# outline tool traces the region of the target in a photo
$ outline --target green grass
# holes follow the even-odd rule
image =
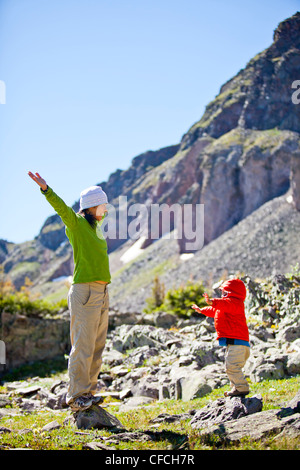
[[[230,387],[225,387],[214,390],[207,396],[187,402],[179,400],[165,400],[128,411],[121,412],[115,401],[111,403],[107,400],[107,411],[115,415],[129,432],[138,431],[151,433],[153,440],[145,442],[139,441],[107,444],[100,439],[114,434],[109,430],[78,430],[70,424],[63,424],[71,414],[68,410],[53,411],[46,409],[36,412],[1,417],[0,426],[9,428],[13,432],[0,434],[0,449],[27,448],[38,450],[80,450],[85,448],[85,444],[97,440],[118,450],[168,450],[172,449],[195,450],[214,450],[214,444],[207,445],[202,440],[198,431],[191,428],[189,419],[176,423],[153,425],[150,421],[161,413],[178,414],[200,409],[210,401],[222,397],[224,393]],[[273,380],[256,383],[250,383],[251,395],[260,393],[263,398],[263,410],[280,408],[287,401],[294,397],[300,387],[300,375],[286,380]],[[269,438],[255,442],[245,439],[238,444],[223,448],[237,450],[271,450],[300,449],[300,439],[284,439],[273,441],[273,435]],[[61,425],[60,429],[49,432],[42,432],[42,427],[55,419]],[[0,395],[6,392],[5,385],[0,390]],[[13,410],[15,406],[13,402],[9,407]]]

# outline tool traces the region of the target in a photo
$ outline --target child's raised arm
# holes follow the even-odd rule
[[[195,304],[194,304],[190,307],[192,308],[197,312],[206,316],[213,317],[214,317],[215,312],[213,308],[211,307],[205,307],[201,308]],[[211,306],[213,303],[213,302],[209,297],[207,293],[204,293],[204,297],[207,304]]]
[[[202,313],[200,307],[199,307],[195,304],[194,304],[190,307],[193,308],[196,312],[201,313]]]
[[[206,302],[208,305],[212,305],[213,302],[212,301],[209,297],[207,293],[204,293],[204,297]]]

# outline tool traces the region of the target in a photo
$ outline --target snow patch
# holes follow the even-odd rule
[[[136,241],[120,258],[120,259],[124,264],[132,260],[138,256],[145,250],[141,248],[141,247],[146,239],[145,235]]]
[[[180,259],[184,261],[189,259],[193,257],[194,255],[194,253],[183,253],[180,255]]]
[[[70,283],[72,283],[73,277],[71,276],[62,276],[52,279],[52,282],[56,282],[67,281]]]

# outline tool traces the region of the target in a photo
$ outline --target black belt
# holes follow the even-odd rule
[[[226,338],[226,344],[229,345],[234,345],[235,343],[235,339],[231,338]]]

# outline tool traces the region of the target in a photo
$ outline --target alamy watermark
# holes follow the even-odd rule
[[[0,104],[6,104],[6,86],[4,81],[2,80],[0,80]]]
[[[6,347],[4,341],[0,340],[0,364],[6,364]]]
[[[146,204],[136,203],[128,205],[127,200],[127,196],[119,196],[118,205],[107,204],[107,215],[101,227],[104,237],[112,240],[119,239],[125,239],[139,240],[143,235],[146,239],[155,240],[161,238],[182,240],[187,251],[200,250],[204,244],[204,204],[183,204],[175,203],[170,205],[166,203],[158,204]]]
[[[291,97],[293,105],[294,104],[299,104],[300,102],[300,80],[295,80],[294,82],[293,80],[292,86],[291,84],[292,89],[296,89],[297,90],[292,93],[292,97]]]

